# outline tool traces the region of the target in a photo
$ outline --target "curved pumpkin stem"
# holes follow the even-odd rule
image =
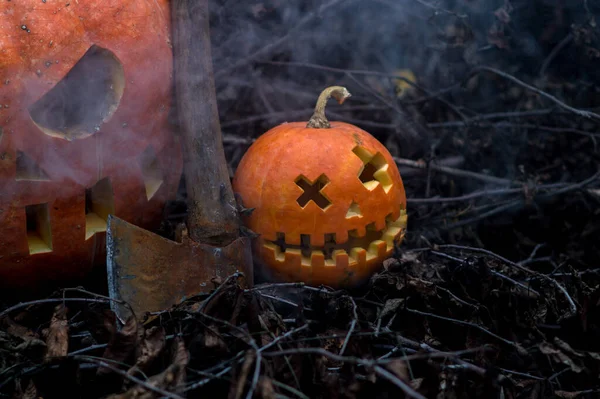
[[[322,91],[317,101],[314,112],[307,124],[307,128],[330,128],[330,124],[325,115],[325,107],[329,98],[333,96],[337,100],[340,105],[348,98],[352,96],[345,87],[339,86],[331,86]]]

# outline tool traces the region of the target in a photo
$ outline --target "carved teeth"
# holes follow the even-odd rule
[[[402,229],[398,227],[390,227],[384,234],[383,232],[382,239],[386,242],[388,250],[392,248],[393,248],[396,237],[401,233]]]
[[[367,259],[369,260],[377,258],[381,258],[384,257],[387,251],[387,246],[385,241],[380,240],[376,240],[372,242],[371,242],[369,246],[369,248],[367,252]]]
[[[350,265],[350,258],[348,254],[345,250],[341,249],[338,249],[334,251],[332,258],[335,259],[335,264],[337,267],[346,268]]]
[[[407,224],[406,210],[401,210],[399,218],[392,220],[386,220],[384,229],[378,229],[381,233],[380,238],[372,241],[364,247],[354,246],[348,250],[341,248],[334,248],[331,254],[331,258],[326,257],[324,252],[319,249],[311,249],[310,256],[303,255],[301,248],[287,248],[283,252],[278,245],[272,242],[265,242],[264,248],[277,263],[286,263],[291,268],[301,270],[311,268],[315,271],[333,267],[346,269],[355,267],[377,258],[381,259],[393,250],[395,243],[403,237]],[[367,233],[368,228],[364,227],[359,231],[355,230],[348,232],[351,237],[364,237]],[[323,246],[315,244],[324,240],[316,240],[315,237],[311,236],[303,240],[314,248]],[[346,242],[345,232],[336,233],[337,242]],[[377,222],[370,225],[376,229],[379,227]],[[286,246],[288,240],[286,235]]]
[[[359,264],[363,264],[366,262],[367,258],[367,252],[364,248],[360,247],[355,247],[350,250],[350,257]]]
[[[323,252],[317,250],[313,250],[311,254],[310,265],[310,266],[314,267],[323,268],[325,265],[325,256]]]
[[[271,242],[267,242],[264,244],[264,248],[272,252],[273,254],[273,258],[282,263],[285,259],[285,252],[281,251],[280,247]]]
[[[301,250],[297,249],[286,249],[285,254],[285,261],[286,263],[291,265],[295,268],[298,269],[302,266],[304,266],[302,257]],[[307,265],[310,266],[310,264]]]
[[[376,221],[374,225],[374,229],[377,231],[382,231],[386,230],[387,226],[387,224],[386,220],[379,219],[381,220]]]

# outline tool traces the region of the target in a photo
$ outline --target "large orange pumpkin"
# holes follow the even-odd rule
[[[0,2],[0,284],[5,287],[34,289],[50,282],[60,282],[85,276],[94,263],[103,264],[105,257],[105,235],[107,215],[112,214],[145,228],[157,228],[166,199],[174,196],[180,177],[182,165],[179,146],[167,124],[172,92],[172,58],[168,0],[89,0],[69,1],[19,0]]]
[[[245,220],[247,227],[259,235],[255,242],[255,252],[257,257],[277,279],[287,281],[302,281],[309,284],[324,284],[334,287],[348,287],[361,283],[373,274],[404,236],[406,224],[406,198],[402,180],[392,156],[382,144],[366,131],[347,123],[327,121],[324,114],[325,102],[332,95],[341,103],[350,96],[346,88],[335,86],[325,90],[320,96],[313,116],[309,122],[284,123],[272,129],[257,139],[244,155],[237,168],[233,183],[234,190],[240,197],[245,207],[255,208]]]

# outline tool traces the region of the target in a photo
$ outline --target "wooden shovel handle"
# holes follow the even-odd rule
[[[188,198],[188,229],[190,237],[197,242],[219,246],[227,245],[239,236],[239,219],[231,185],[222,140],[214,81],[209,24],[209,13],[208,0],[172,0],[171,9],[172,17],[175,89],[176,105],[182,142],[185,179]]]

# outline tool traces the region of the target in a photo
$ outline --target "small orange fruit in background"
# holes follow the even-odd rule
[[[367,132],[348,123],[327,121],[324,112],[326,102],[332,96],[341,104],[351,95],[345,87],[333,86],[324,90],[318,99],[314,114],[308,122],[284,123],[272,129],[257,139],[244,155],[237,168],[233,181],[233,189],[241,198],[244,207],[255,209],[244,220],[246,227],[259,235],[254,244],[254,254],[264,264],[277,280],[343,288],[357,285],[371,277],[392,253],[395,246],[403,240],[406,227],[406,195],[401,177],[393,158],[385,146]]]

